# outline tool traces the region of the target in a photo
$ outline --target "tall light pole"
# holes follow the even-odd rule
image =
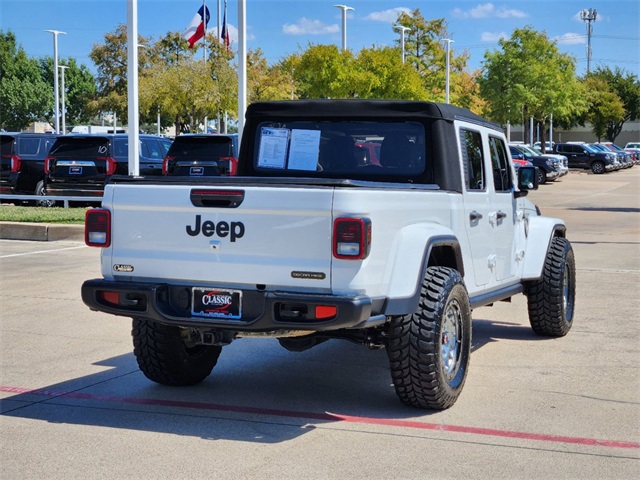
[[[587,75],[590,71],[591,51],[591,45],[592,27],[591,22],[596,21],[597,17],[597,9],[584,9],[580,12],[580,16],[583,21],[587,22],[587,32],[588,36],[587,55]]]
[[[128,124],[129,128],[128,135],[128,174],[131,176],[139,176],[139,156],[140,152],[139,137],[139,129],[138,64],[138,17],[137,0],[127,0],[127,76]],[[114,134],[116,130],[115,111],[114,113]]]
[[[347,48],[347,40],[346,27],[347,11],[351,10],[355,10],[354,8],[349,6],[343,5],[335,5],[333,6],[342,10],[342,49],[344,52]]]
[[[449,98],[450,86],[450,44],[455,41],[448,39],[443,39],[444,42],[446,42],[446,84],[445,103],[450,104]]]
[[[63,135],[66,134],[66,116],[65,97],[66,93],[65,84],[65,70],[70,67],[64,65],[60,65],[59,68],[61,72],[61,92],[62,98],[61,102],[62,122],[62,131]]]
[[[401,36],[401,45],[402,63],[405,63],[405,32],[410,31],[412,30],[408,27],[401,25],[395,25],[394,28],[400,30]]]
[[[55,133],[59,135],[60,127],[60,121],[59,98],[58,73],[58,35],[67,33],[55,30],[43,30],[53,34],[54,58],[54,85],[55,107]]]

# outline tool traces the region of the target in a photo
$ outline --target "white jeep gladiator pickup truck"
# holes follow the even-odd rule
[[[91,309],[132,318],[134,354],[143,373],[153,381],[167,385],[193,385],[209,376],[224,346],[242,337],[272,337],[289,350],[302,351],[328,339],[346,339],[373,348],[386,348],[396,392],[402,402],[419,408],[442,409],[452,406],[463,389],[470,358],[472,309],[524,293],[528,298],[528,315],[535,334],[562,337],[572,327],[575,299],[575,260],[562,219],[543,217],[525,195],[538,184],[535,167],[522,167],[516,178],[503,130],[462,108],[426,102],[345,100],[307,100],[255,103],[247,111],[236,176],[144,178],[115,177],[106,185],[102,208],[87,211],[86,244],[101,247],[102,278],[84,282],[81,297]]]

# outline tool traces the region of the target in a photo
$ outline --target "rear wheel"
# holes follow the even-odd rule
[[[216,364],[221,351],[221,346],[197,345],[191,338],[191,330],[135,318],[133,322],[132,332],[135,355],[140,369],[146,377],[153,381],[164,385],[177,386],[193,385],[201,382],[209,375]]]
[[[454,404],[461,392],[466,378],[470,357],[471,335],[471,311],[467,292],[459,272],[451,268],[439,267],[429,267],[423,282],[418,310],[412,314],[394,318],[390,324],[387,351],[389,357],[391,374],[397,395],[403,403],[414,407],[430,409],[446,409]]]
[[[42,180],[37,183],[34,193],[38,196],[46,196],[46,192],[44,186],[44,181]],[[45,207],[51,207],[55,206],[56,202],[52,200],[46,200],[36,200],[35,202],[36,206]]]
[[[605,166],[603,162],[599,161],[592,162],[591,169],[594,174],[601,174],[605,173]]]
[[[574,315],[575,301],[575,257],[570,243],[566,238],[557,237],[553,239],[545,260],[542,277],[537,281],[530,284],[527,290],[529,318],[531,326],[536,334],[545,336],[558,337],[566,335],[571,328]]]

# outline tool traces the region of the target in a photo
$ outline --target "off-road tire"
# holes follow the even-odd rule
[[[442,267],[429,267],[422,284],[419,306],[415,313],[394,318],[390,323],[387,347],[392,379],[398,396],[402,402],[413,407],[440,410],[448,408],[454,404],[461,392],[465,381],[470,359],[471,335],[471,311],[467,291],[460,273],[454,269]]]
[[[591,169],[594,174],[601,174],[605,173],[605,166],[603,162],[599,161],[594,161],[591,165]]]
[[[216,364],[222,347],[218,346],[196,345],[188,345],[184,338],[185,329],[166,325],[142,319],[133,319],[132,338],[133,336],[134,353],[140,369],[148,379],[163,385],[176,386],[185,386],[199,384],[209,375]]]
[[[538,280],[529,284],[527,291],[529,319],[534,332],[539,335],[555,337],[561,337],[567,334],[571,328],[575,310],[575,260],[572,246],[567,239],[560,237],[555,237],[552,241],[545,260],[542,277]]]

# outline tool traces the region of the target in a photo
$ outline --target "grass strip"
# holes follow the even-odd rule
[[[0,208],[0,221],[22,222],[41,223],[64,224],[84,224],[86,208],[37,207],[27,206],[20,206],[2,205]]]

